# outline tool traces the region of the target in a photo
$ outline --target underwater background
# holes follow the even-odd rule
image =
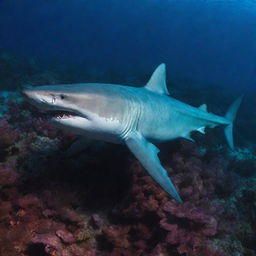
[[[256,56],[256,1],[252,0],[104,0],[0,0],[0,256],[154,256],[256,256],[256,249]],[[75,135],[58,129],[24,101],[20,93],[22,86],[29,84],[36,85],[87,82],[100,82],[139,86],[145,85],[154,69],[163,61],[167,66],[167,83],[171,96],[195,106],[206,103],[210,112],[223,115],[232,101],[243,93],[244,98],[234,126],[235,151],[231,151],[226,144],[222,128],[208,129],[206,135],[194,133],[195,143],[181,139],[159,145],[161,160],[184,200],[183,204],[176,203],[156,184],[124,146],[97,142],[82,152],[69,156],[64,154],[76,139]]]

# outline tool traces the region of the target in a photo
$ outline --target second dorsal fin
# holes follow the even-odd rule
[[[153,73],[150,79],[146,85],[145,84],[145,88],[151,91],[161,94],[165,94],[169,95],[169,93],[166,84],[166,67],[164,63],[163,63],[159,65]]]
[[[199,109],[203,110],[207,112],[207,105],[205,104],[203,104],[199,106]]]
[[[201,127],[197,129],[197,131],[203,134],[205,134],[205,127]]]

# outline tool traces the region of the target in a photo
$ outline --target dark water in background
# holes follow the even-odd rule
[[[117,70],[125,76],[135,76],[142,72],[149,73],[157,65],[162,62],[166,62],[168,69],[168,79],[184,78],[207,85],[213,84],[232,88],[239,88],[243,91],[254,89],[256,82],[256,1],[222,0],[205,1],[201,0],[77,0],[0,0],[0,51],[10,53],[16,56],[32,57],[40,63],[44,61],[46,67],[54,62],[61,67],[74,67],[82,72],[99,72],[99,80],[102,80],[100,73],[109,70]]]
[[[169,255],[182,256],[256,256],[256,103],[256,0],[55,0],[0,0],[0,256],[48,256],[52,255],[103,256],[119,255],[132,256],[137,255],[150,256]],[[77,138],[69,133],[64,133],[50,124],[46,114],[40,113],[24,102],[19,88],[25,84],[35,85],[86,82],[116,83],[141,86],[145,84],[155,67],[163,62],[167,63],[167,80],[171,96],[194,106],[207,105],[207,111],[223,116],[233,100],[240,95],[245,94],[234,125],[235,151],[228,150],[222,127],[206,130],[206,134],[192,133],[195,144],[187,140],[179,140],[159,145],[161,161],[184,200],[184,204],[175,204],[148,175],[124,146],[104,143],[85,142],[86,149],[81,152],[72,144]]]

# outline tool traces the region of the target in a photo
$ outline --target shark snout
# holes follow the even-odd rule
[[[21,93],[25,100],[36,107],[40,109],[44,109],[48,103],[45,96],[41,91],[37,90],[37,88],[29,85],[27,85],[22,87]]]
[[[32,86],[28,85],[22,87],[21,93],[25,100],[27,102],[31,104],[37,108],[40,111],[46,112],[47,111],[68,111],[70,110],[62,99],[61,95],[60,95],[52,90],[48,90],[50,86]]]
[[[35,91],[33,90],[33,86],[27,85],[25,86],[23,86],[21,92],[22,96],[26,99],[30,99],[34,97],[35,97]]]

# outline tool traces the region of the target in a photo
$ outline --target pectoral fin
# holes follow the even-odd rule
[[[148,172],[155,181],[172,197],[179,202],[183,202],[179,195],[174,185],[168,176],[166,170],[163,168],[157,155],[159,150],[156,146],[149,142],[139,133],[134,133],[126,139],[126,144],[130,150],[141,163],[142,165]]]
[[[71,157],[76,155],[87,149],[93,142],[93,140],[89,139],[89,138],[81,136],[79,136],[73,143],[65,153],[66,158],[67,157]]]

